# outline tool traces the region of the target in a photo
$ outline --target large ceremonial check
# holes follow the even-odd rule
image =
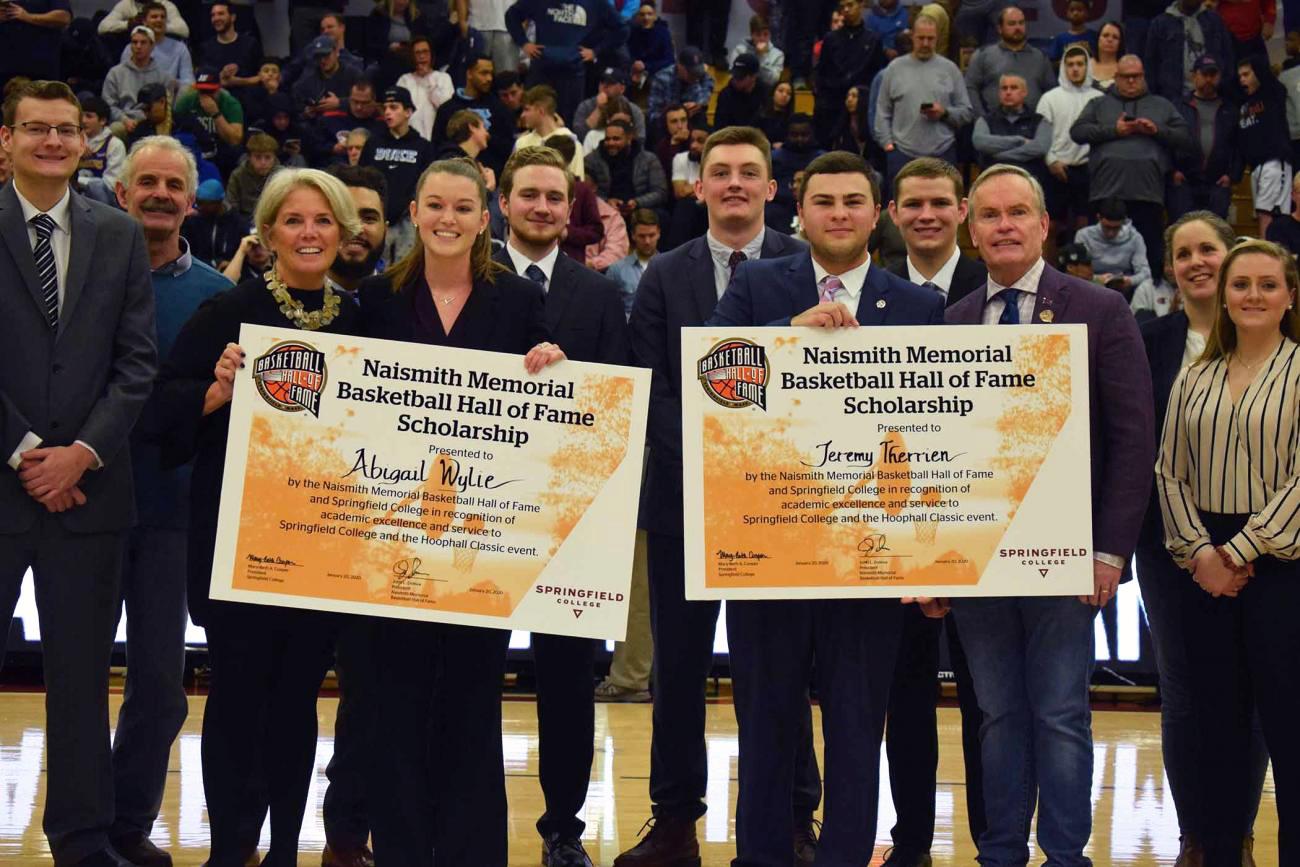
[[[682,370],[686,593],[690,599],[797,599],[846,597],[1061,595],[1093,592],[1086,327],[1035,324],[1031,327],[990,326],[691,328],[682,330]]]
[[[211,591],[215,599],[621,640],[625,632],[650,378],[644,369],[564,361],[529,376],[521,356],[245,325],[239,337],[247,358],[234,389]]]

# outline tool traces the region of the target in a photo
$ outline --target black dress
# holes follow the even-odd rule
[[[376,636],[375,658],[384,662],[376,668],[372,685],[376,716],[393,736],[378,738],[372,791],[371,818],[376,863],[420,867],[461,867],[506,867],[508,834],[501,724],[501,692],[510,632],[503,630],[389,619]],[[541,288],[531,281],[503,271],[491,282],[478,279],[451,330],[445,331],[423,276],[394,292],[387,276],[363,280],[358,292],[364,336],[521,355],[550,337],[545,321]]]
[[[209,867],[241,867],[256,849],[262,821],[269,807],[273,840],[263,865],[296,865],[299,833],[316,752],[317,725],[316,700],[321,682],[333,659],[333,639],[340,616],[320,612],[209,600],[208,589],[214,549],[230,413],[228,405],[204,417],[203,398],[214,379],[213,370],[227,343],[238,342],[241,324],[291,327],[263,280],[249,280],[205,303],[184,326],[160,375],[160,410],[165,426],[164,461],[193,460],[188,566],[189,607],[193,620],[207,629],[211,682],[204,714],[202,744],[203,779],[212,839]],[[355,304],[345,299],[338,314],[322,332],[356,334],[360,314]],[[319,309],[324,297],[321,291],[289,291],[308,309]]]

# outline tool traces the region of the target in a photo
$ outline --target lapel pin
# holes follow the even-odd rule
[[[886,307],[886,302],[883,298],[876,301],[876,306],[878,309],[882,309]]]
[[[1053,321],[1054,317],[1053,311],[1049,309],[1045,309],[1039,312],[1039,319],[1045,323],[1050,323]]]

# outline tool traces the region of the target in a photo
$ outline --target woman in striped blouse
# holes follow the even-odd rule
[[[1300,745],[1293,736],[1300,711],[1300,634],[1294,619],[1300,604],[1300,436],[1300,321],[1294,306],[1300,277],[1290,253],[1269,242],[1247,241],[1232,248],[1221,266],[1216,295],[1216,318],[1200,359],[1180,374],[1172,389],[1156,471],[1167,549],[1203,592],[1185,598],[1183,616],[1198,721],[1206,867],[1240,866],[1250,798],[1249,748],[1252,717],[1257,709],[1273,764],[1279,823],[1279,861],[1284,867],[1300,865]]]

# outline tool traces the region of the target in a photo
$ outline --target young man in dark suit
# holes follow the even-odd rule
[[[560,153],[547,147],[525,147],[515,152],[507,161],[499,183],[500,205],[511,229],[506,246],[493,255],[497,262],[542,286],[545,297],[545,318],[553,339],[572,360],[626,365],[630,360],[620,288],[613,282],[560,252],[560,238],[569,221],[574,181]],[[534,633],[532,638],[537,680],[540,765],[539,776],[547,809],[536,825],[543,839],[543,867],[592,867],[580,839],[585,825],[577,816],[585,802],[594,754],[594,706],[593,671],[596,642],[590,639]]]
[[[775,194],[769,141],[758,131],[744,126],[716,130],[705,142],[695,194],[706,204],[708,233],[651,260],[640,282],[628,326],[634,359],[653,373],[647,432],[650,451],[640,517],[648,538],[648,561],[654,654],[654,697],[650,789],[655,821],[649,833],[633,848],[617,857],[613,867],[668,867],[699,862],[695,823],[706,811],[705,685],[712,666],[714,637],[720,608],[717,602],[686,602],[684,588],[680,367],[680,328],[701,325],[710,317],[740,261],[780,257],[806,249],[800,241],[764,227],[764,206]],[[812,748],[810,709],[805,707],[799,730],[795,791],[786,803],[786,815],[795,817],[793,834],[785,837],[799,865],[811,864],[817,847],[811,818],[821,798],[820,781]]]
[[[120,576],[126,536],[136,517],[128,436],[148,398],[157,368],[153,293],[148,256],[140,226],[120,210],[87,200],[68,188],[85,146],[80,107],[72,91],[62,82],[33,81],[11,92],[4,104],[0,143],[13,165],[13,179],[0,193],[0,307],[10,358],[0,369],[0,452],[12,471],[0,477],[0,620],[6,633],[26,570],[33,569],[41,630],[47,699],[48,777],[43,825],[57,866],[121,867],[108,836],[115,817],[108,716],[108,672],[120,599]]]
[[[1036,801],[1041,805],[1037,827],[1039,846],[1051,863],[1082,864],[1091,829],[1092,745],[1088,688],[1093,664],[1093,622],[1097,610],[1114,598],[1125,565],[1133,554],[1149,497],[1155,448],[1151,375],[1139,329],[1122,295],[1046,266],[1041,249],[1050,227],[1042,189],[1036,179],[1019,167],[995,164],[980,175],[970,193],[971,236],[990,272],[986,289],[966,297],[948,310],[948,322],[959,324],[1079,323],[1087,325],[1094,563],[1094,592],[1080,597],[961,598],[953,604],[984,719],[981,741],[987,828],[977,841],[981,862],[1024,863],[1028,857],[1028,832]],[[950,608],[946,599],[921,600],[927,614],[940,617]]]
[[[891,832],[893,846],[884,860],[884,867],[929,867],[934,832],[938,753],[936,705],[940,634],[945,632],[962,715],[962,742],[965,767],[967,814],[972,840],[977,840],[984,829],[984,819],[979,738],[981,717],[954,618],[929,619],[915,606],[905,607],[903,635],[889,700],[887,735],[890,783],[897,821]],[[961,173],[951,164],[938,158],[922,157],[909,162],[896,174],[889,214],[901,232],[907,251],[906,259],[891,272],[944,297],[948,307],[986,284],[987,270],[981,261],[963,256],[957,244],[958,229],[968,210]]]
[[[881,739],[903,623],[903,606],[891,598],[728,602],[727,625],[739,736],[736,867],[781,864],[791,829],[790,797],[800,749],[784,735],[795,730],[808,705],[802,689],[816,675],[827,752],[837,755],[836,775],[827,777],[824,822],[817,853],[818,864],[865,864],[871,860],[876,829]],[[798,201],[800,220],[812,248],[807,252],[740,265],[708,324],[712,326],[792,325],[826,328],[892,325],[942,325],[944,301],[936,294],[871,265],[868,240],[880,215],[879,188],[873,172],[860,156],[838,150],[814,159],[807,168]]]

